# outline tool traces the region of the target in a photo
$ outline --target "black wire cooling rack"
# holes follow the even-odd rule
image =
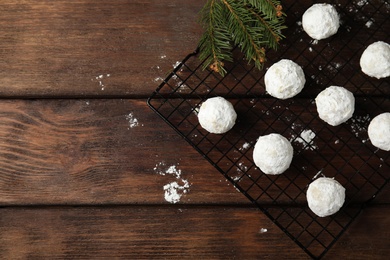
[[[341,26],[337,34],[329,39],[314,41],[302,30],[301,17],[305,10],[318,1],[296,0],[286,1],[282,2],[287,16],[286,39],[282,42],[278,51],[268,51],[266,68],[283,58],[291,59],[303,67],[307,81],[304,90],[296,97],[286,100],[275,99],[265,93],[263,77],[266,70],[259,71],[245,61],[240,53],[235,53],[235,63],[225,64],[228,72],[224,78],[208,70],[202,70],[202,65],[195,52],[187,56],[162,83],[148,100],[149,106],[157,113],[231,182],[293,240],[313,258],[321,258],[337,240],[358,215],[366,203],[373,199],[390,179],[390,153],[375,148],[368,139],[367,128],[371,119],[381,113],[390,111],[390,84],[388,79],[376,80],[365,75],[360,71],[359,60],[364,49],[370,44],[379,40],[389,42],[390,23],[388,19],[390,12],[390,3],[385,0],[348,0],[324,1],[334,5],[341,18]],[[280,133],[291,141],[294,148],[294,156],[291,168],[281,175],[273,176],[264,174],[254,165],[252,157],[253,147],[258,137],[273,132]],[[356,101],[355,113],[352,119],[337,127],[330,126],[319,119],[314,101],[317,94],[330,85],[343,86],[354,93]],[[321,218],[313,214],[307,206],[306,191],[309,183],[319,176],[333,177],[346,188],[346,202],[339,212],[329,217]],[[236,125],[228,133],[221,135],[210,134],[198,125],[197,110],[203,101],[213,96],[223,96],[232,102],[238,115]]]

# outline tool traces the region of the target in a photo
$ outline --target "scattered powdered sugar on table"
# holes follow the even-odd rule
[[[176,63],[172,65],[174,69],[175,69],[182,64],[181,63],[180,61],[176,61]]]
[[[129,123],[129,126],[128,131],[131,127],[132,128],[139,126],[139,122],[137,118],[135,118],[133,112],[130,112],[127,116],[126,114],[126,118]]]
[[[164,79],[161,77],[157,77],[152,81],[157,82],[162,82]]]
[[[268,229],[266,228],[261,228],[259,231],[259,233],[264,233],[268,232]]]
[[[293,135],[292,138],[294,142],[297,142],[303,145],[303,149],[306,150],[314,150],[319,148],[314,144],[314,141],[313,141],[316,136],[316,134],[310,129],[306,129],[301,132],[300,136],[297,137]]]
[[[175,73],[174,75],[172,75],[171,79],[175,81],[175,85],[178,89],[178,92],[190,92],[191,90]],[[177,62],[172,65],[174,69],[176,69],[183,64],[179,61],[175,61]],[[178,71],[178,72],[182,72],[184,68],[184,66],[182,66]]]
[[[163,188],[165,192],[164,197],[166,201],[171,203],[175,203],[179,202],[183,193],[187,193],[189,186],[190,188],[188,181],[183,179],[181,179],[182,184],[179,184],[179,183],[175,181],[165,185],[164,186]]]
[[[103,82],[104,77],[109,77],[112,75],[110,74],[101,74],[97,76],[96,75],[95,80],[100,84],[98,85],[102,88],[100,89],[103,90],[105,89],[105,86]],[[94,80],[93,78],[92,81]]]
[[[178,88],[177,91],[180,92],[187,92],[185,91],[190,92],[191,90],[191,88],[190,88],[185,84],[184,83],[177,75],[172,75],[171,79],[176,87]]]
[[[166,170],[165,173],[168,174],[174,175],[178,180],[181,176],[181,171],[179,168],[178,170],[176,165],[171,165],[173,166],[169,166]]]
[[[181,177],[182,171],[177,167],[179,166],[175,165],[167,166],[165,162],[164,161],[157,163],[153,170],[158,174],[163,176],[168,175],[169,175],[173,176],[176,180],[169,183],[163,186],[164,193],[164,197],[166,201],[171,203],[175,203],[179,202],[183,194],[187,193],[188,192],[190,187],[190,183],[185,179]]]

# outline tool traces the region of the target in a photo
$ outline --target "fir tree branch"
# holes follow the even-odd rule
[[[209,0],[205,6],[202,10],[202,14],[203,13],[201,22],[203,23],[206,30],[201,39],[199,44],[200,52],[200,59],[205,61],[204,65],[204,69],[209,66],[213,71],[218,72],[223,75],[227,72],[223,66],[224,66],[223,60],[232,61],[232,56],[230,52],[231,48],[230,42],[230,37],[227,37],[228,33],[219,23],[224,20],[221,18],[224,16],[222,7],[220,1],[216,0]]]
[[[238,46],[245,56],[248,62],[254,61],[256,68],[261,69],[265,59],[265,47],[276,49],[280,39],[284,38],[281,32],[284,27],[284,16],[279,0],[208,0],[201,12],[200,22],[204,29],[204,32],[199,42],[199,57],[203,62],[203,69],[208,67],[212,70],[219,73],[223,76],[226,72],[223,61],[233,61],[232,54],[233,45]]]
[[[269,47],[276,49],[278,43],[284,36],[280,33],[281,29],[285,29],[287,27],[282,25],[276,24],[278,25],[276,29],[274,31],[274,27],[276,26],[272,26],[272,21],[268,21],[259,14],[259,12],[256,12],[252,9],[248,7],[246,7],[251,14],[256,17],[258,21],[262,23],[264,27],[269,33],[272,36],[273,40],[270,39],[269,42]]]
[[[221,0],[225,5],[229,11],[230,15],[229,16],[229,25],[232,35],[235,44],[242,45],[246,50],[245,55],[247,60],[253,59],[257,67],[261,68],[261,65],[264,61],[265,52],[264,48],[260,48],[258,44],[256,44],[252,34],[249,31],[248,26],[244,23],[243,19],[246,16],[239,15],[238,11],[239,6],[232,6],[236,3],[233,0],[230,4],[228,0]],[[239,27],[243,34],[243,35],[239,34],[237,30],[232,26],[236,26],[235,25]],[[247,45],[244,43],[246,42],[250,43]]]

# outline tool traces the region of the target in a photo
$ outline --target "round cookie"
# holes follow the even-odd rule
[[[259,169],[266,174],[277,175],[282,173],[289,168],[292,161],[293,155],[293,148],[289,141],[284,137],[279,134],[273,133],[265,136],[260,136],[256,143],[254,148],[253,155],[254,162]]]
[[[389,77],[390,75],[390,45],[382,41],[377,41],[368,46],[364,51],[360,59],[360,65],[363,72],[368,76],[377,78],[377,79]]]
[[[330,86],[318,94],[315,100],[319,117],[324,121],[333,126],[337,126],[338,125],[345,122],[352,117],[355,107],[355,99],[352,93],[346,89],[342,87],[336,86]]]
[[[265,84],[266,90],[271,96],[281,99],[285,99],[290,98],[300,93],[303,88],[306,81],[304,73],[302,69],[299,65],[292,61],[287,59],[283,59],[278,62],[272,65],[267,71],[264,77]]]
[[[338,29],[340,25],[339,16],[336,10],[332,5],[323,3],[324,4],[315,4],[306,10],[302,17],[302,26],[305,32],[312,38],[316,40],[321,40],[329,37],[337,33]]]
[[[236,119],[237,115],[232,104],[224,98],[220,97],[214,97],[208,99],[204,102],[202,104],[199,110],[198,115],[198,119],[201,126],[206,130],[211,133],[217,134],[221,134],[225,133],[231,129],[235,124]]]
[[[331,178],[321,177],[310,183],[306,194],[309,208],[319,217],[325,217],[333,214],[337,212],[343,206],[345,199],[345,189],[340,183],[335,180]]]
[[[368,127],[368,135],[372,144],[376,147],[386,151],[390,151],[390,112],[386,112],[376,116],[376,117],[372,119]]]

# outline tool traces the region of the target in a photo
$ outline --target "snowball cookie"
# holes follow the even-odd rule
[[[305,32],[312,38],[316,40],[319,40],[327,38],[335,34],[338,30],[340,23],[338,14],[336,10],[332,5],[323,3],[324,4],[315,4],[306,10],[302,17],[302,25]]]
[[[320,217],[325,217],[333,214],[337,212],[341,208],[344,203],[345,199],[345,188],[338,182],[332,178],[321,177],[310,183],[306,194],[309,208],[317,215]]]
[[[237,116],[233,106],[230,102],[225,99],[221,97],[215,97],[207,99],[205,102],[203,102],[199,110],[198,115],[198,119],[201,126],[206,130],[211,133],[218,134],[222,134],[228,131],[234,126]]]
[[[336,126],[346,121],[351,118],[354,112],[355,103],[355,99],[352,93],[346,89],[342,87],[336,86],[330,86],[318,94],[315,100],[319,117],[324,121],[333,126]]]
[[[369,125],[368,130],[368,135],[372,144],[376,147],[386,151],[390,151],[390,113],[386,112],[379,115],[372,119]]]
[[[306,81],[304,73],[302,69],[299,65],[292,61],[287,59],[283,59],[278,62],[272,65],[267,71],[264,78],[266,90],[271,96],[281,99],[285,99],[290,98],[300,93],[303,88]]]
[[[276,175],[282,173],[289,168],[293,157],[293,148],[289,141],[284,137],[279,134],[273,133],[265,136],[260,136],[256,143],[254,148],[253,155],[254,163],[266,174]]]
[[[360,65],[363,72],[367,75],[378,79],[388,77],[390,76],[390,45],[386,43],[381,41],[376,41],[378,42],[373,43],[366,48],[363,53],[360,59]]]

